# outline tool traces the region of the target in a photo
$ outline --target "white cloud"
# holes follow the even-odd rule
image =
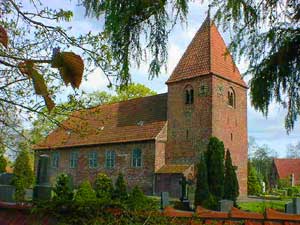
[[[106,77],[103,73],[99,68],[97,68],[91,73],[87,76],[87,80],[83,80],[80,89],[86,92],[92,92],[100,90],[107,90],[108,81]]]

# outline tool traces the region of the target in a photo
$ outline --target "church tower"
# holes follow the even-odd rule
[[[197,162],[199,153],[205,150],[210,137],[215,136],[224,142],[225,150],[229,149],[232,155],[233,163],[237,168],[237,172],[240,188],[240,196],[247,195],[247,154],[248,150],[247,137],[247,87],[240,74],[217,28],[208,16],[192,40],[167,82],[168,88],[168,123],[166,153],[166,165],[192,165]]]

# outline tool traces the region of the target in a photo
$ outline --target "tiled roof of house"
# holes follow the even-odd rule
[[[182,80],[205,75],[212,74],[216,75],[225,79],[227,79],[245,87],[246,87],[246,83],[243,80],[240,73],[227,49],[226,45],[223,39],[214,23],[208,18],[206,19],[196,34],[186,50],[167,82],[168,83],[176,82]]]
[[[293,172],[296,181],[300,182],[300,158],[296,159],[280,159],[276,158],[278,159],[274,159],[274,163],[278,173],[279,177],[279,179],[289,178]]]
[[[35,149],[49,149],[67,147],[82,146],[99,144],[114,143],[148,140],[155,139],[166,123],[167,119],[167,94],[160,94],[154,96],[139,98],[112,104],[103,105],[89,109],[75,112],[55,130],[50,134],[40,143],[33,148]]]

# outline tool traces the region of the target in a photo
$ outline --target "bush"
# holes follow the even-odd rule
[[[57,178],[56,183],[54,189],[53,187],[54,196],[53,200],[57,202],[64,203],[66,203],[72,201],[74,195],[71,183],[71,177],[66,174],[60,174]]]
[[[155,203],[151,199],[147,198],[138,186],[135,186],[129,194],[127,201],[126,200],[126,205],[129,210],[153,210],[155,207]]]
[[[208,177],[209,192],[217,198],[217,200],[221,200],[223,198],[224,192],[224,145],[222,141],[215,137],[211,137],[209,141],[208,148],[206,154],[207,173]]]
[[[235,171],[235,167],[232,165],[232,161],[231,157],[230,152],[228,149],[226,153],[225,166],[224,193],[224,198],[227,199],[234,201],[235,206],[236,205],[236,201],[239,194],[239,186],[237,176]]]
[[[89,181],[84,181],[79,187],[79,188],[76,193],[74,198],[75,202],[80,203],[85,203],[89,202],[96,201],[97,197],[96,198],[96,193],[92,187]]]
[[[197,165],[197,177],[195,195],[195,199],[194,203],[195,207],[203,204],[203,201],[207,200],[209,196],[209,191],[207,174],[207,170],[205,158],[203,154],[202,155],[201,153],[199,162]]]
[[[208,209],[217,210],[218,210],[218,200],[214,195],[210,194],[209,193],[208,199],[204,201],[203,201],[202,205],[204,205],[202,206]]]
[[[115,186],[114,194],[113,195],[114,199],[120,200],[121,202],[126,200],[128,196],[126,182],[125,182],[123,174],[120,173],[116,181]]]
[[[252,166],[250,162],[248,165],[248,194],[251,195],[259,195],[261,193],[262,189],[260,182],[257,175],[257,172],[253,166]]]
[[[3,154],[1,154],[0,157],[0,173],[2,173],[6,172],[7,162],[7,161]]]
[[[111,199],[113,194],[114,189],[113,186],[112,181],[106,174],[100,173],[99,173],[95,181],[94,186],[96,193],[97,198],[107,199]]]

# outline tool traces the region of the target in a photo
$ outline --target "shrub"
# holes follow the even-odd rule
[[[194,204],[195,206],[202,205],[203,203],[203,201],[207,200],[209,196],[209,191],[207,174],[207,170],[205,158],[203,154],[202,155],[201,153],[199,162],[197,165],[197,177],[195,195],[195,199]]]
[[[210,194],[209,195],[207,199],[203,201],[202,205],[204,205],[202,206],[208,209],[217,210],[218,210],[218,200],[214,195]]]
[[[79,187],[79,188],[76,193],[74,198],[75,202],[80,203],[85,203],[89,202],[96,201],[97,197],[96,198],[96,193],[92,187],[89,181],[84,181]]]
[[[217,200],[221,200],[223,198],[224,192],[224,145],[222,141],[215,137],[211,137],[209,141],[208,148],[206,154],[207,173],[208,177],[209,192],[216,197]]]
[[[65,203],[69,202],[73,199],[74,193],[73,195],[73,190],[71,186],[71,179],[69,175],[62,173],[64,174],[60,174],[57,178],[55,186],[53,189],[54,193],[54,197],[53,199],[58,202]]]
[[[137,186],[135,186],[129,194],[126,203],[127,208],[131,210],[147,210],[154,209],[155,207],[155,205],[153,201],[145,196],[141,189]]]
[[[2,173],[6,172],[7,162],[7,161],[3,154],[1,154],[0,157],[0,173]]]
[[[257,171],[255,169],[251,164],[252,163],[248,163],[248,184],[247,182],[248,188],[248,194],[251,195],[259,195],[261,193],[262,189],[260,182],[257,175]]]
[[[16,188],[15,196],[15,200],[19,202],[25,200],[25,189],[31,187],[33,183],[34,179],[34,175],[33,170],[31,166],[30,157],[28,150],[24,147],[19,153],[16,159],[14,166],[14,175],[13,184]]]
[[[235,167],[232,165],[232,161],[231,157],[230,152],[228,149],[226,153],[225,165],[225,169],[224,188],[224,198],[227,199],[234,201],[235,206],[236,205],[236,201],[239,194],[239,186],[237,176],[235,171]]]
[[[126,200],[128,196],[126,182],[125,182],[123,174],[120,173],[116,181],[115,186],[114,194],[113,196],[114,198],[119,200],[122,201]]]
[[[99,173],[95,181],[94,186],[96,193],[97,198],[107,199],[111,199],[112,198],[113,190],[114,192],[112,181],[107,175],[103,173]]]

